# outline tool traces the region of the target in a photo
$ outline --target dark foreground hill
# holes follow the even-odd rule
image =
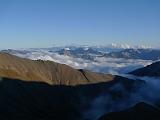
[[[91,105],[92,101],[101,95],[105,95],[110,97],[111,101],[114,101],[118,103],[123,100],[124,104],[127,101],[124,101],[130,98],[130,94],[138,90],[139,86],[143,85],[143,82],[139,81],[134,81],[123,78],[115,77],[113,81],[86,85],[71,86],[61,85],[51,85],[41,82],[27,82],[20,80],[4,78],[1,78],[0,85],[0,119],[3,120],[86,120],[87,118],[91,118],[92,115],[84,116],[85,112],[93,105]],[[107,105],[109,109],[113,109],[115,106],[110,103]],[[120,89],[117,84],[123,88],[124,89]],[[103,114],[101,112],[99,116]],[[122,106],[125,107],[127,106]],[[87,119],[90,120],[92,119]]]
[[[138,69],[129,73],[130,74],[132,74],[138,76],[145,76],[156,77],[160,77],[160,61],[158,62],[156,62],[143,68]]]
[[[141,102],[143,103],[139,103],[135,105],[135,106],[123,111],[110,113],[103,116],[98,120],[160,120],[160,109],[152,106],[148,104]]]

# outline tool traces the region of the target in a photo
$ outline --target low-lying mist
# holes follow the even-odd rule
[[[50,52],[47,50],[42,50],[40,49],[36,50],[28,50],[28,51],[24,53],[25,52],[18,52],[13,54],[17,56],[34,60],[40,59],[43,60],[48,60],[56,62],[63,64],[65,64],[77,69],[83,69],[90,70],[96,72],[104,73],[117,74],[121,74],[130,72],[134,70],[148,65],[152,63],[154,61],[148,60],[130,59],[117,58],[113,58],[101,57],[94,56],[93,59],[87,60],[87,59],[72,57],[74,56],[65,55],[61,55],[55,52]]]
[[[98,120],[98,118],[107,113],[118,111],[121,111],[129,108],[140,102],[144,102],[150,104],[154,106],[160,106],[160,98],[159,94],[160,90],[160,78],[146,77],[140,77],[132,76],[135,81],[142,81],[145,83],[135,88],[136,90],[131,92],[127,91],[123,84],[119,83],[112,86],[111,88],[111,92],[109,93],[102,94],[95,98],[90,104],[90,108],[85,111],[83,115],[83,119],[92,120]],[[120,94],[120,96],[117,98],[119,99],[114,99],[113,94],[111,94],[115,92]],[[119,95],[119,94],[117,94],[116,98]],[[130,79],[131,77],[131,76],[129,77]]]

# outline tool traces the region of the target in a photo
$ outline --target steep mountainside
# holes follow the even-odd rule
[[[101,82],[105,82],[113,80],[115,76],[111,75],[103,74],[96,73],[82,70],[77,70],[70,67],[66,65],[62,64],[54,63],[56,62],[38,60],[36,61],[26,59],[17,57],[16,56],[1,52],[0,55],[0,76],[4,77],[15,78],[24,80],[28,81],[32,81],[45,82],[49,84],[52,84],[57,85],[55,84],[62,85],[71,85],[88,84]]]
[[[137,76],[147,76],[156,77],[160,77],[160,61],[156,62],[143,68],[141,68],[131,72],[129,73]]]

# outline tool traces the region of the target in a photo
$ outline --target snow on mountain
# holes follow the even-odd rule
[[[105,57],[118,58],[132,59],[136,59],[149,60],[155,60],[153,61],[158,60],[160,59],[160,50],[156,49],[126,49],[121,51],[115,52],[111,52],[104,55]]]
[[[85,50],[87,50],[91,48],[94,50],[103,52],[107,52],[118,51],[126,49],[149,49],[153,47],[149,46],[143,45],[138,45],[132,46],[134,45],[125,44],[111,43],[113,44],[101,45],[94,45],[96,46],[92,45],[94,46],[86,45],[74,45],[60,46],[57,47],[57,46],[52,47],[52,49],[55,49],[56,47],[57,51],[61,49],[71,50],[75,50],[76,49],[81,48]]]
[[[118,44],[113,43],[107,47],[116,48],[128,49],[132,47],[131,46],[127,44]]]

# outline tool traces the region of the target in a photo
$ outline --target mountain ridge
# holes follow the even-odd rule
[[[142,68],[138,69],[135,70],[129,73],[130,74],[132,74],[138,76],[143,76],[156,77],[160,77],[160,61],[159,61],[152,63],[152,64]]]
[[[36,60],[31,60],[24,58],[22,58],[2,52],[0,54],[0,76],[5,77],[15,78],[25,80],[32,81],[30,80],[35,80],[35,81],[39,80],[40,82],[44,82],[44,81],[50,84],[63,84],[68,85],[87,84],[101,82],[105,82],[113,80],[115,76],[108,74],[104,74],[86,71],[84,70],[77,70],[64,64],[61,64],[50,61]]]

